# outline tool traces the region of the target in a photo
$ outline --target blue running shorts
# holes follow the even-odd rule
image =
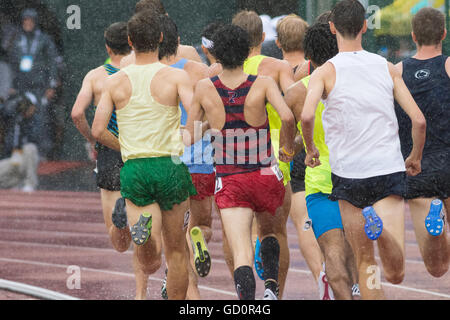
[[[309,195],[306,199],[307,208],[309,217],[312,221],[312,227],[315,235],[317,239],[325,233],[331,230],[336,229],[343,229],[343,225],[338,202],[333,201],[329,199],[329,195],[322,193],[317,193],[315,194]]]

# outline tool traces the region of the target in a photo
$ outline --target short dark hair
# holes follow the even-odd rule
[[[164,15],[168,13],[167,12],[164,6],[160,0],[141,0],[136,4],[135,9],[135,13],[138,13],[147,10],[151,10],[158,14]]]
[[[313,62],[319,66],[323,65],[327,61],[337,55],[339,51],[336,37],[330,30],[329,24],[325,23],[316,23],[307,30],[305,37],[304,45],[305,49],[305,57]]]
[[[363,27],[366,16],[366,12],[362,4],[357,0],[343,0],[338,2],[331,12],[330,21],[333,22],[337,30],[343,37],[347,38],[352,39],[356,38],[361,31]]]
[[[446,26],[446,19],[444,14],[438,10],[433,8],[428,7],[422,9],[413,17],[412,22],[412,28],[419,46],[428,45],[437,45],[441,43],[443,35],[444,35]]]
[[[217,31],[213,37],[214,49],[214,54],[219,63],[221,63],[224,69],[234,69],[243,65],[250,52],[250,43],[248,33],[240,27],[235,25],[225,25]]]
[[[104,37],[106,45],[111,49],[114,54],[119,55],[128,55],[131,51],[131,47],[129,46],[128,39],[127,22],[118,22],[114,23],[107,28],[104,33]]]
[[[136,52],[153,52],[157,50],[160,42],[161,32],[160,19],[160,15],[155,14],[153,11],[147,10],[134,15],[128,23],[128,34],[132,43],[133,47]]]
[[[160,20],[161,30],[163,34],[163,40],[159,47],[159,58],[160,60],[166,57],[169,57],[177,54],[179,44],[178,37],[179,39],[178,29],[176,24],[173,19],[166,15],[161,15]]]
[[[240,27],[248,33],[251,48],[258,47],[262,43],[263,31],[263,24],[262,20],[258,14],[253,11],[243,10],[236,14],[232,20],[232,24]]]
[[[316,18],[315,23],[329,23],[331,16],[332,11],[326,11],[321,14]]]
[[[224,23],[220,21],[216,21],[207,25],[203,30],[201,34],[201,36],[207,38],[205,39],[211,40],[216,32],[222,27],[224,26]]]

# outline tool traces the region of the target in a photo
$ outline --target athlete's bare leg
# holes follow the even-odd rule
[[[131,238],[129,228],[119,229],[112,224],[112,214],[117,201],[121,196],[120,191],[114,192],[101,189],[101,194],[102,208],[104,220],[111,242],[113,246],[117,251],[122,253],[126,251],[130,248]]]
[[[348,201],[341,200],[339,203],[343,224],[347,239],[351,246],[355,255],[356,267],[358,271],[360,290],[362,299],[373,300],[378,300],[385,299],[385,296],[380,284],[375,282],[381,281],[381,275],[378,280],[377,274],[370,273],[369,271],[377,271],[378,267],[375,258],[374,245],[373,241],[369,240],[364,231],[364,227],[365,221],[362,215],[362,210],[352,205]],[[371,277],[375,277],[374,282],[370,281]],[[369,281],[372,285],[368,286]]]
[[[292,221],[297,231],[299,247],[302,254],[307,264],[313,275],[314,280],[317,282],[323,265],[324,260],[322,252],[316,239],[312,228],[305,230],[304,228],[308,217],[306,205],[305,192],[299,192],[292,195],[292,201],[290,215]]]
[[[135,225],[139,220],[140,216],[144,213],[150,213],[152,217],[152,226],[151,235],[147,242],[143,245],[139,246],[133,243],[136,258],[138,263],[136,266],[140,266],[143,272],[148,275],[152,274],[159,270],[161,263],[162,241],[161,237],[162,223],[162,215],[158,204],[153,204],[143,207],[139,207],[135,205],[127,199],[126,201],[128,220],[131,226]]]
[[[185,234],[183,229],[184,225],[184,220],[185,214],[189,208],[189,199],[180,205],[175,205],[172,210],[164,212],[162,218],[162,235],[164,239],[164,250],[168,269],[167,280],[167,293],[170,300],[185,300],[189,281],[187,264],[189,259],[186,249],[186,241]]]
[[[429,212],[432,200],[432,199],[419,198],[417,199],[408,200],[410,210],[416,236],[417,242],[418,243],[423,260],[428,271],[433,277],[441,277],[449,270],[449,259],[448,240],[445,230],[440,236],[436,237],[429,234],[425,227],[425,220]]]
[[[347,251],[346,240],[342,229],[333,229],[326,232],[319,237],[318,242],[325,257],[325,263],[326,273],[329,283],[333,290],[334,295],[337,300],[352,300],[352,294],[351,289],[354,283],[351,274],[347,265],[351,257],[346,256],[349,254],[353,255],[354,254]]]

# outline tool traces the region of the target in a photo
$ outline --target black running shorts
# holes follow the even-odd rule
[[[305,163],[306,153],[304,149],[300,152],[300,153],[295,156],[293,162],[291,174],[291,180],[290,182],[291,184],[292,191],[295,195],[295,193],[304,192],[305,190],[305,175],[306,167]]]
[[[434,198],[447,199],[450,195],[450,150],[444,150],[428,154],[423,156],[422,163],[422,171],[418,176],[412,177],[407,177],[406,199],[425,198]]]
[[[103,190],[112,191],[121,191],[120,178],[120,172],[124,164],[122,160],[121,153],[101,145],[98,145],[96,149],[98,153],[97,158],[97,169],[96,178],[97,186]]]
[[[366,179],[350,179],[342,178],[332,174],[333,190],[330,198],[332,201],[345,200],[349,202],[354,206],[363,209],[367,207],[372,206],[377,202],[391,195],[396,195],[404,198],[406,189],[406,172],[400,172],[392,174],[368,178]]]

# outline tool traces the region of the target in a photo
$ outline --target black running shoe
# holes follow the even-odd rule
[[[128,223],[127,218],[127,214],[125,200],[126,199],[120,198],[116,201],[115,207],[112,214],[112,221],[115,227],[119,229],[123,229],[127,227]]]

